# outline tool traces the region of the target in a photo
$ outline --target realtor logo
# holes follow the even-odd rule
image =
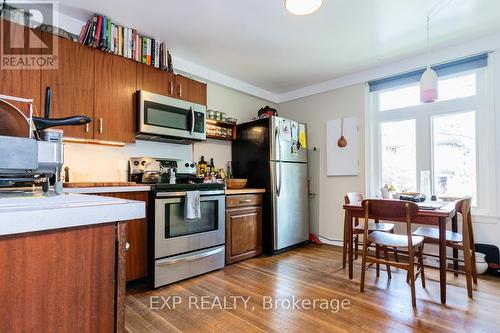
[[[57,69],[57,45],[58,37],[47,33],[43,38],[40,29],[41,26],[57,26],[55,11],[56,3],[47,1],[17,1],[5,3],[1,6],[1,24],[0,67],[2,70],[7,69]]]

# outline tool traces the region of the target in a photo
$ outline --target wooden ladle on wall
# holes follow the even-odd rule
[[[341,118],[341,136],[338,141],[337,143],[338,147],[343,148],[347,146],[347,141],[344,136],[344,118]]]

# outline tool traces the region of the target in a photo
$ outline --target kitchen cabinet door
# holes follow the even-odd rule
[[[0,307],[0,332],[114,332],[116,319],[123,317],[122,308],[116,308],[116,287],[125,288],[118,285],[120,266],[116,259],[116,225],[111,223],[97,225],[27,233],[0,238],[0,294],[6,305]]]
[[[176,75],[175,78],[174,96],[172,97],[184,100],[188,100],[189,92],[189,81],[190,81],[187,77],[180,75]]]
[[[94,138],[97,140],[102,140],[129,143],[135,142],[136,124],[136,107],[135,103],[136,97],[137,63],[131,60],[108,53],[96,50],[94,53],[95,57],[95,86],[94,117],[95,121],[94,128]]]
[[[41,71],[41,105],[45,105],[45,97],[46,88],[50,87],[52,91],[52,106],[51,117],[56,118],[75,116],[88,116],[93,119],[94,115],[94,52],[97,52],[93,48],[62,38],[46,33],[42,33],[42,41],[50,43],[55,37],[58,47],[58,65],[56,69],[47,69]],[[69,126],[61,127],[64,131],[64,136],[74,138],[93,139],[93,127],[95,123],[94,121],[84,126]]]
[[[127,230],[125,236],[125,240],[128,244],[128,249],[125,254],[126,268],[126,281],[130,281],[145,278],[147,274],[147,215],[146,218],[129,221],[127,221]],[[148,198],[149,192],[118,192],[116,193],[109,193],[99,194],[99,195],[124,199],[142,201],[146,202],[146,215],[147,213]]]
[[[226,263],[229,264],[246,259],[260,255],[262,252],[262,210],[260,206],[252,206],[248,207],[235,208],[226,210]]]
[[[204,83],[194,80],[189,80],[188,85],[188,94],[187,99],[191,102],[207,106],[207,85]]]
[[[143,90],[165,96],[173,97],[175,92],[175,75],[172,73],[166,72],[145,64],[137,63],[137,90]]]
[[[34,99],[34,111],[40,115],[41,110],[40,95],[40,87],[41,69],[9,69],[0,63],[0,94],[10,96]],[[24,41],[28,40],[31,30],[25,27],[5,20],[1,20],[1,37],[2,49],[8,48],[11,41],[24,42],[24,47],[22,47],[22,54],[32,54],[40,49],[41,42],[34,39],[29,44]],[[29,110],[25,103],[12,102],[8,101],[17,107],[27,115]],[[28,48],[29,45],[34,46],[33,48]],[[32,33],[39,34],[37,31]]]

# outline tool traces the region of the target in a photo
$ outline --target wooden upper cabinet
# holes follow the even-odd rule
[[[9,69],[0,62],[0,94],[18,97],[34,99],[34,107],[40,116],[41,109],[40,96],[40,81],[41,69]],[[33,32],[29,29],[23,26],[13,23],[7,21],[1,20],[1,35],[0,35],[3,51],[13,46],[20,46],[21,54],[36,54],[41,51],[39,47],[37,50],[36,46],[41,46],[40,40],[33,38],[29,45],[30,32],[36,35],[40,32]],[[29,109],[26,104],[11,102],[27,114]]]
[[[108,53],[99,51],[95,51],[95,91],[94,114],[95,123],[94,126],[94,138],[98,140],[105,140],[129,143],[135,142],[136,124],[136,112],[135,99],[137,72],[137,65],[134,61]]]
[[[189,84],[189,86],[187,99],[192,102],[195,103],[207,106],[207,85],[204,83],[194,80],[189,80],[188,86]]]
[[[189,81],[190,81],[187,77],[180,75],[176,75],[175,78],[174,98],[185,100],[187,100],[189,95]]]
[[[72,41],[49,34],[43,32],[42,37],[42,41],[47,42],[55,38],[58,45],[58,67],[55,69],[46,69],[41,71],[41,96],[42,106],[45,106],[45,96],[46,88],[50,87],[52,91],[52,108],[51,117],[56,118],[75,116],[88,116],[94,119],[94,114],[93,110],[94,106],[94,49]],[[96,126],[94,121],[85,126],[70,126],[62,127],[65,137],[89,139],[93,139],[93,126]]]
[[[137,90],[143,90],[161,95],[166,96],[174,97],[175,87],[175,75],[172,73],[160,70],[151,66],[139,63],[137,65]]]

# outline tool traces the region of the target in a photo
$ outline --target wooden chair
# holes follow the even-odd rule
[[[383,264],[387,265],[389,278],[390,278],[390,266],[407,270],[409,275],[412,301],[412,306],[416,308],[415,285],[415,280],[420,274],[422,285],[425,289],[425,279],[422,252],[423,254],[423,248],[424,238],[420,236],[413,236],[411,230],[411,224],[419,209],[415,203],[393,200],[374,199],[372,200],[362,200],[365,218],[362,257],[361,280],[360,291],[364,293],[365,277],[365,273],[367,268],[374,264]],[[376,219],[381,216],[389,220],[406,222],[407,235],[403,235],[393,234],[385,232],[375,231],[369,234],[367,225],[369,218]],[[408,253],[408,263],[389,261],[387,251],[395,250]],[[378,257],[368,256],[367,251],[368,247],[372,244],[384,250],[386,255],[384,259]],[[418,268],[415,273],[415,256],[418,256]],[[367,267],[367,263],[371,264]]]
[[[349,239],[349,223],[353,223],[350,221],[345,221],[344,226],[343,258],[343,268],[347,267],[346,266],[346,262],[347,252],[350,246],[352,246],[354,239],[354,249],[355,259],[359,258],[358,257],[359,249],[359,235],[363,233],[364,227],[364,223],[360,224],[358,218],[355,218],[353,230],[353,239]],[[368,232],[379,231],[394,233],[394,224],[388,223],[379,223],[379,220],[374,220],[376,221],[368,223]],[[363,202],[363,194],[356,192],[348,192],[344,198],[345,204],[358,203]],[[377,276],[379,276],[379,265],[377,265]],[[399,258],[397,257],[397,253],[395,253],[396,261],[399,261]]]
[[[475,258],[475,248],[472,228],[470,207],[472,198],[468,197],[457,201],[455,207],[456,211],[462,215],[462,234],[457,232],[446,231],[446,245],[456,250],[461,250],[464,254],[464,262],[468,296],[468,297],[473,298],[472,282],[477,283],[476,265]],[[419,227],[412,235],[424,237],[424,243],[437,243],[439,240],[439,232],[438,228],[430,227]],[[455,264],[457,264],[457,258],[447,258],[454,260]],[[425,255],[435,256],[436,255],[426,254]],[[455,268],[454,272],[457,272]]]

